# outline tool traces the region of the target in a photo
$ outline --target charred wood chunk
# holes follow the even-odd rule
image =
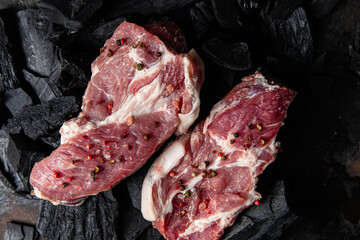
[[[219,38],[214,38],[206,42],[202,47],[202,49],[207,56],[216,63],[221,66],[233,70],[247,70],[251,68],[251,63],[248,45],[243,42],[227,42]]]
[[[115,226],[114,222],[118,212],[117,202],[112,199],[106,198],[102,193],[98,195],[90,197],[85,203],[80,206],[75,207],[63,206],[54,206],[50,201],[43,201],[41,207],[39,218],[37,224],[37,229],[43,238],[43,239],[60,240],[72,239],[105,240],[113,240],[117,239],[115,231]]]
[[[21,45],[25,56],[26,65],[28,69],[40,75],[41,76],[48,77],[50,73],[52,64],[54,60],[54,47],[52,43],[48,40],[46,36],[52,31],[52,25],[44,15],[39,10],[33,9],[27,9],[17,12],[18,24],[19,33],[21,41]]]
[[[0,66],[0,93],[4,92],[6,90],[15,88],[19,85],[19,81],[17,77],[16,78],[15,70],[13,62],[13,58],[10,52],[9,53],[10,47],[8,38],[2,18],[0,18],[0,59],[1,57]]]
[[[192,20],[194,32],[197,38],[200,39],[204,37],[210,28],[211,24],[215,17],[213,13],[211,4],[208,3],[210,2],[204,1],[200,1],[190,8],[190,15]]]
[[[8,221],[7,226],[4,236],[4,240],[31,240],[35,238],[35,229],[31,226],[10,222],[9,223]]]
[[[17,88],[15,89],[6,91],[5,93],[4,100],[5,105],[14,117],[23,107],[30,105],[32,105],[32,100],[26,92],[21,88]]]
[[[69,119],[73,116],[79,111],[79,107],[75,100],[75,97],[66,96],[56,99],[51,100],[47,103],[34,106],[27,106],[22,109],[19,114],[8,121],[5,128],[8,132],[13,134],[20,133],[20,131],[24,131],[25,135],[26,135],[35,140],[39,137],[45,136],[52,132],[63,124],[63,122]]]
[[[60,91],[57,87],[50,83],[48,78],[38,77],[31,73],[25,70],[23,70],[24,77],[27,82],[29,82],[33,89],[36,94],[42,103],[45,103],[52,99],[62,96],[61,92]]]

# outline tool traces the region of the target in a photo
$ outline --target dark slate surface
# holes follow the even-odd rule
[[[115,230],[117,226],[115,224],[115,219],[118,213],[117,202],[108,194],[106,195],[101,193],[100,195],[89,197],[81,206],[55,206],[48,201],[42,201],[41,205],[41,209],[37,225],[37,229],[43,238],[45,240],[75,239],[80,240],[113,240],[117,239]]]
[[[0,60],[1,58],[0,65],[0,93],[3,93],[5,89],[6,90],[15,88],[19,85],[19,81],[16,75],[13,63],[13,57],[11,53],[11,48],[9,42],[9,41],[2,18],[0,16]]]
[[[17,88],[15,89],[6,91],[5,95],[4,96],[4,103],[7,108],[11,113],[14,117],[23,107],[30,105],[32,105],[32,100],[28,94],[21,88]]]
[[[4,240],[34,240],[35,238],[35,228],[31,226],[27,226],[22,224],[9,222],[8,224],[7,222],[7,227],[6,231],[4,235]]]
[[[40,137],[50,134],[61,126],[63,122],[69,119],[73,116],[79,111],[79,107],[76,102],[75,97],[67,96],[52,100],[47,103],[34,106],[30,106],[26,107],[16,116],[8,121],[5,128],[9,132],[14,134],[24,130],[25,135],[26,135],[35,140]]]

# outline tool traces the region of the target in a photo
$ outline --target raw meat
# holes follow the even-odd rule
[[[262,173],[266,166],[274,161],[278,146],[275,140],[276,135],[283,122],[289,105],[296,93],[288,88],[278,85],[273,80],[267,80],[260,72],[242,79],[242,83],[238,84],[219,102],[214,106],[206,120],[198,124],[192,132],[187,133],[171,144],[153,164],[144,180],[142,192],[142,211],[144,218],[153,222],[153,226],[158,229],[168,240],[179,239],[217,239],[222,235],[225,228],[231,226],[239,212],[249,206],[261,197],[255,190],[258,175]]]
[[[200,102],[199,97],[200,88],[203,81],[204,71],[203,63],[195,51],[191,50],[188,54],[178,54],[173,47],[165,45],[160,39],[143,28],[132,23],[124,22],[115,31],[113,35],[100,50],[101,54],[92,64],[92,76],[83,98],[82,111],[77,118],[72,119],[64,124],[60,131],[62,145],[49,156],[35,165],[32,171],[30,181],[34,189],[34,193],[37,197],[49,200],[54,204],[75,205],[81,204],[87,196],[96,194],[109,189],[141,167],[156,150],[172,133],[183,134],[198,116]]]

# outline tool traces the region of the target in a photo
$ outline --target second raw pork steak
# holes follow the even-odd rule
[[[295,96],[295,92],[285,87],[277,85],[260,74],[260,72],[245,78],[220,101],[214,106],[205,122],[199,123],[193,131],[186,134],[170,145],[151,167],[143,183],[142,196],[142,213],[147,220],[152,221],[154,226],[169,240],[212,240],[217,239],[222,235],[225,228],[231,226],[240,211],[248,207],[255,201],[260,198],[260,194],[255,191],[257,176],[262,173],[266,166],[273,161],[277,152],[277,145],[275,138],[279,129],[283,124],[289,104]]]
[[[155,23],[147,26],[149,31],[135,24],[124,22],[115,31],[113,35],[100,51],[101,55],[92,63],[92,76],[83,98],[82,111],[79,116],[65,123],[61,130],[61,146],[48,157],[35,165],[31,174],[30,181],[37,197],[49,200],[54,204],[75,205],[81,204],[87,196],[96,194],[109,189],[141,167],[163,142],[174,133],[179,134],[184,134],[197,117],[200,105],[199,92],[204,76],[204,68],[201,60],[194,50],[186,54],[177,53],[175,50],[186,49],[184,38],[179,28],[174,23]],[[156,32],[157,36],[153,35],[152,31]],[[166,46],[161,39],[168,43]]]

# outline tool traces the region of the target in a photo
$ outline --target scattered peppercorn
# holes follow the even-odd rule
[[[248,146],[246,144],[244,147],[245,152],[246,151],[248,150]]]
[[[107,146],[106,148],[107,150],[111,150],[111,146]]]
[[[95,173],[96,173],[100,172],[100,168],[97,166],[95,166]]]
[[[266,144],[265,143],[265,140],[264,139],[260,139],[261,146],[262,145]]]
[[[113,109],[113,104],[108,104],[108,109],[111,110]]]
[[[133,43],[132,48],[137,48],[137,46],[138,45],[134,44]]]
[[[107,141],[102,141],[104,142],[101,144],[106,145],[109,143]]]
[[[257,201],[254,201],[254,205],[259,206],[260,203],[259,200],[255,200]]]
[[[191,195],[191,191],[189,190],[187,190],[184,195],[186,196],[184,197],[190,197]]]
[[[233,140],[232,138],[230,141],[230,144],[234,144],[235,142],[234,138]]]
[[[145,141],[148,141],[150,138],[151,137],[147,134],[144,134],[143,137]]]
[[[156,53],[157,57],[161,57],[162,55],[162,53],[160,52],[158,52]]]
[[[222,157],[224,154],[225,153],[219,152],[218,155],[220,157]]]
[[[119,160],[120,162],[124,162],[125,160],[123,156],[120,156]]]
[[[126,119],[126,123],[129,127],[130,126],[133,124],[134,119],[135,118],[131,116]]]
[[[102,156],[101,158],[100,156],[100,160],[103,164],[105,162],[105,158]]]
[[[62,183],[62,187],[65,188],[69,185],[66,183]]]
[[[196,177],[197,175],[197,173],[193,172],[192,173],[192,177]]]
[[[140,43],[140,48],[143,48],[144,47],[144,43]]]
[[[179,204],[180,207],[183,207],[184,205],[181,201]]]
[[[92,160],[94,158],[90,155],[88,155],[88,160]]]
[[[251,139],[251,138],[247,136],[246,139],[248,141],[252,140]]]
[[[86,149],[89,149],[87,150],[91,149],[91,145],[89,143],[87,146],[86,144]]]
[[[75,161],[73,160],[72,159],[71,164],[75,164]]]
[[[169,174],[170,177],[174,177],[175,175],[175,174],[172,170]]]
[[[110,159],[109,164],[113,164],[115,161],[116,160],[111,160]]]
[[[227,158],[224,154],[222,157],[221,155],[221,160],[225,161]]]
[[[131,150],[132,148],[132,146],[128,144],[127,147],[128,150]]]
[[[215,171],[211,171],[211,176],[213,177],[217,176],[217,172]]]
[[[119,40],[117,40],[116,43],[117,45],[121,45],[121,41]]]
[[[68,177],[68,181],[71,182],[72,181],[72,177]]]
[[[155,121],[154,123],[154,127],[157,128],[159,126],[159,122]]]
[[[186,213],[185,209],[184,211],[183,209],[180,213],[180,216],[184,216]]]
[[[94,182],[95,180],[95,171],[91,171],[90,174],[90,175],[93,179]]]
[[[180,185],[179,189],[182,191],[185,190],[185,186],[184,185]]]
[[[109,57],[111,57],[113,54],[113,52],[110,48],[109,51],[107,55]]]
[[[123,139],[125,139],[127,137],[127,133],[125,132],[124,131],[121,137]]]
[[[210,162],[208,161],[206,161],[204,162],[206,166],[209,166],[210,164]]]
[[[197,167],[198,169],[198,164],[194,164],[196,165],[191,165],[191,167],[196,169]]]
[[[105,47],[101,47],[100,49],[100,53],[103,53],[105,49]]]
[[[254,126],[250,125],[248,126],[251,131],[253,128],[253,127]]]
[[[183,184],[183,182],[180,178],[177,182],[179,184]]]
[[[59,178],[60,176],[61,175],[57,172],[54,172],[54,178]]]
[[[143,69],[143,64],[139,63],[136,65],[136,69],[140,71],[141,70]]]
[[[259,131],[261,131],[262,130],[262,126],[258,124],[256,126]]]
[[[88,138],[85,134],[83,137],[82,135],[82,139],[85,140]]]
[[[239,133],[234,133],[234,137],[237,138],[239,137]]]

